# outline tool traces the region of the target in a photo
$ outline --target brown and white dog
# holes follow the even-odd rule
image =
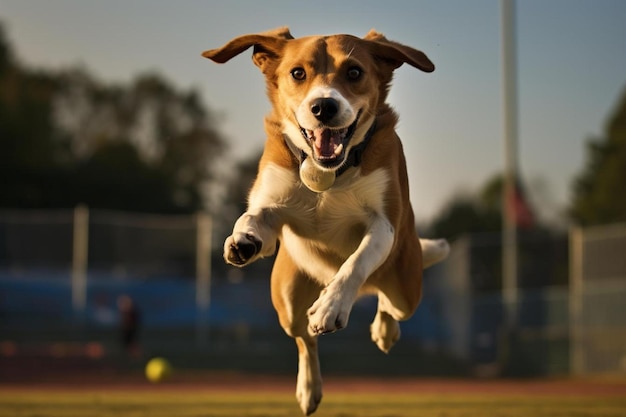
[[[303,412],[308,415],[315,411],[322,397],[322,386],[317,349],[317,336],[346,327],[353,304],[361,294],[378,295],[378,310],[371,327],[371,338],[383,352],[388,352],[400,335],[399,320],[406,320],[413,314],[421,298],[422,269],[446,257],[449,249],[447,241],[418,239],[410,201],[405,159],[401,143],[394,129],[398,118],[386,102],[393,71],[404,63],[426,72],[434,71],[434,65],[422,51],[388,40],[372,29],[363,39],[348,35],[313,36],[294,39],[286,27],[267,32],[237,37],[220,48],[203,52],[204,57],[222,64],[253,46],[253,60],[265,76],[272,109],[264,121],[267,137],[257,176],[249,195],[248,210],[239,218],[224,245],[224,258],[230,264],[244,266],[262,257],[274,255],[280,240],[271,278],[272,301],[285,332],[295,339],[299,353],[296,396]]]

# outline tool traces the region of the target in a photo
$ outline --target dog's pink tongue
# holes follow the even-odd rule
[[[337,145],[330,129],[322,128],[313,130],[315,141],[315,146],[318,152],[319,157],[333,157]]]

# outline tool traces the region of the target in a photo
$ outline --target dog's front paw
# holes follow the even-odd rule
[[[347,326],[352,304],[351,300],[348,300],[340,291],[334,290],[329,287],[321,292],[320,296],[307,311],[309,322],[309,330],[312,335],[318,335],[333,332],[341,329]]]
[[[262,241],[250,233],[237,233],[227,238],[224,245],[224,259],[229,263],[236,266],[243,266],[251,262],[256,255],[260,253],[262,246]]]

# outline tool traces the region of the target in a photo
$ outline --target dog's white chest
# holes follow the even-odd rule
[[[312,192],[299,182],[296,173],[270,164],[262,173],[261,186],[254,191],[250,201],[251,206],[273,207],[277,214],[283,217],[284,223],[281,233],[282,244],[289,252],[293,260],[305,270],[313,272],[318,275],[333,275],[336,267],[354,252],[374,216],[384,214],[386,188],[389,180],[389,175],[383,168],[361,177],[357,172],[347,172],[345,177],[339,177],[333,188],[321,193]]]

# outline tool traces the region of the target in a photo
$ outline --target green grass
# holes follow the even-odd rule
[[[76,390],[67,392],[33,391],[0,392],[0,417],[27,417],[281,417],[302,415],[293,396],[286,394],[216,393],[163,391],[145,392],[98,392]],[[540,397],[469,395],[344,394],[328,393],[314,416],[324,417],[499,417],[626,417],[626,399],[614,397],[602,398],[564,396]]]

